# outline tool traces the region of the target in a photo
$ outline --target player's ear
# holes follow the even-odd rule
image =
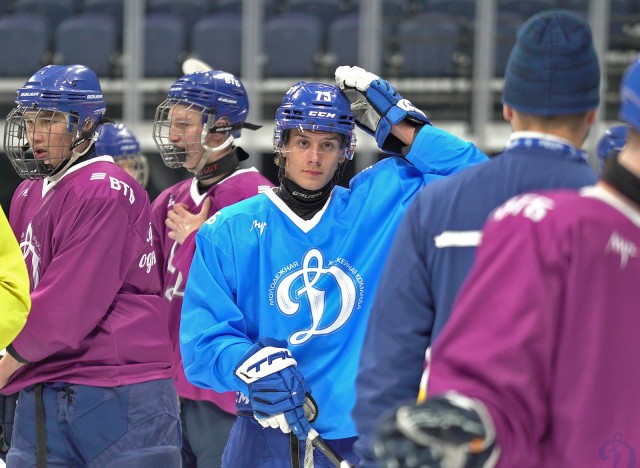
[[[513,118],[513,108],[506,104],[503,104],[503,117],[505,121],[510,122]]]
[[[85,120],[82,125],[82,132],[86,132],[90,131],[93,127],[94,123],[94,119],[91,117],[90,117],[86,119]]]

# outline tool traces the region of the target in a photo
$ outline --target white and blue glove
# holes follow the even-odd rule
[[[417,126],[431,125],[431,123],[422,111],[418,109],[409,101],[401,96],[389,83],[378,76],[359,67],[341,66],[335,70],[335,80],[341,89],[354,89],[358,91],[365,97],[366,101],[358,100],[351,105],[357,125],[366,132],[375,137],[378,147],[387,152],[395,154],[402,154],[403,143],[397,138],[390,134],[392,127],[405,120]]]
[[[314,400],[310,397],[311,390],[301,374],[296,370],[297,363],[286,346],[286,342],[265,338],[253,346],[243,357],[235,370],[235,374],[249,386],[249,398],[255,419],[264,427],[278,428],[285,433],[293,432],[299,439],[305,440],[311,428],[310,424],[317,416],[317,407]]]

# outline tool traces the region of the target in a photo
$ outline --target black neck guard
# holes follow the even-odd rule
[[[239,167],[240,159],[239,151],[245,152],[238,147],[234,147],[233,150],[226,155],[215,161],[204,166],[202,170],[195,176],[199,182],[218,177],[222,175],[226,176],[234,172]]]
[[[311,219],[316,213],[322,209],[330,195],[332,190],[335,185],[335,181],[331,181],[319,190],[307,190],[301,187],[290,179],[286,177],[282,177],[280,186],[274,191],[292,210],[296,215],[305,220]]]
[[[617,190],[621,194],[632,201],[638,206],[640,207],[640,178],[624,167],[618,160],[618,155],[608,160],[604,171],[601,177],[603,181],[609,184]]]

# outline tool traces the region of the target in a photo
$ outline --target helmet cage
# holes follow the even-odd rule
[[[38,108],[34,106],[29,107],[22,105],[18,105],[7,116],[4,132],[4,148],[11,163],[20,177],[27,179],[35,180],[51,176],[57,173],[72,156],[73,149],[79,141],[78,121],[77,117],[53,108]],[[49,125],[49,130],[44,140],[39,146],[48,149],[45,158],[37,158],[28,139],[27,121],[37,122],[38,127],[45,125]],[[64,118],[66,126],[64,131],[73,137],[73,142],[68,145],[52,145],[52,135],[57,135],[52,132],[51,123],[61,114]],[[26,112],[35,112],[34,117],[25,118]],[[63,138],[65,134],[60,134],[59,139]],[[39,135],[46,133],[39,131]],[[42,121],[49,122],[43,125]]]
[[[198,142],[203,148],[203,154],[205,149],[205,142],[208,134],[214,127],[216,116],[212,109],[205,109],[195,104],[182,100],[167,98],[157,107],[154,119],[153,132],[153,138],[156,144],[166,166],[173,168],[181,168],[185,162],[188,154],[187,144],[196,142],[194,141],[183,141],[185,147],[178,147],[171,141],[172,121],[169,114],[171,109],[178,105],[185,105],[185,112],[197,112],[201,114],[200,120],[202,127],[201,131],[198,137]]]

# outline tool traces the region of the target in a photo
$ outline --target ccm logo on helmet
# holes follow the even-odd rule
[[[336,118],[336,114],[335,113],[320,111],[309,111],[308,115],[311,116],[323,117],[332,118]]]

